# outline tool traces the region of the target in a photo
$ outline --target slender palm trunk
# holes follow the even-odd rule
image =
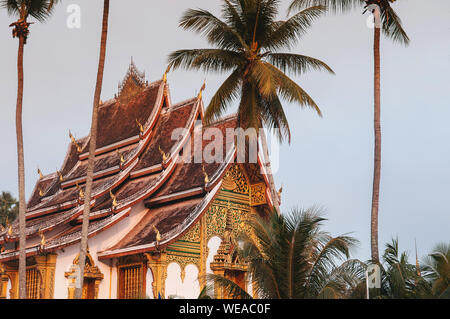
[[[374,162],[373,185],[372,201],[371,222],[371,249],[372,261],[379,263],[378,235],[378,223],[379,201],[380,183],[381,161],[381,132],[380,109],[380,32],[380,28],[375,27],[374,30],[374,133],[375,137],[374,154]]]
[[[19,195],[19,299],[26,299],[26,235],[25,237],[26,219],[25,183],[24,164],[24,154],[23,139],[22,118],[23,92],[24,75],[23,66],[23,54],[25,42],[24,36],[19,36],[19,42],[17,66],[18,74],[18,85],[16,111],[16,128],[17,144],[18,166],[18,179],[19,183],[18,187]]]
[[[99,62],[96,85],[94,97],[92,118],[90,138],[89,153],[85,194],[85,198],[81,236],[79,260],[80,274],[80,286],[76,287],[75,296],[76,299],[81,299],[82,295],[82,290],[84,275],[85,262],[87,251],[88,234],[90,210],[90,206],[94,168],[94,164],[96,145],[98,122],[98,108],[101,95],[104,69],[106,50],[108,26],[109,10],[110,0],[104,0],[104,4],[102,30]]]

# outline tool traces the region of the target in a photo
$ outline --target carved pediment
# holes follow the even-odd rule
[[[140,72],[137,68],[132,59],[127,72],[122,82],[119,83],[119,89],[118,93],[116,97],[120,104],[127,104],[131,99],[142,91],[146,87],[145,72]]]

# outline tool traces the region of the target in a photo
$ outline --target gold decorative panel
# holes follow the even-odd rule
[[[231,191],[236,193],[245,194],[249,194],[249,187],[244,174],[238,164],[233,164],[223,177],[222,187],[224,190]]]
[[[266,187],[265,183],[257,183],[259,184],[254,184],[250,186],[250,202],[251,206],[253,206],[262,205],[267,203],[266,196]]]

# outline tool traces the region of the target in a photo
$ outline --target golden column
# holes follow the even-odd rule
[[[0,299],[6,299],[7,297],[7,287],[9,279],[4,272],[5,272],[5,267],[0,262]]]
[[[41,274],[42,278],[42,285],[43,289],[42,298],[45,299],[53,299],[54,295],[55,276],[55,272],[57,255],[55,254],[48,254],[44,255],[40,255],[35,257],[37,268]]]
[[[167,275],[167,253],[164,251],[154,253],[146,253],[147,261],[147,266],[152,270],[153,280],[152,287],[154,298],[157,299],[160,292],[161,298],[165,298],[165,282]]]
[[[199,273],[198,278],[200,286],[200,291],[201,291],[205,288],[206,284],[206,269],[208,254],[207,238],[206,219],[206,214],[204,214],[204,215],[200,220],[200,254],[199,269]]]

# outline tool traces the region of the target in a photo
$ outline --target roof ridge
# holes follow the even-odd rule
[[[214,121],[207,125],[204,126],[207,127],[213,126],[219,124],[223,124],[221,123],[227,122],[234,119],[237,119],[238,115],[237,113],[232,113],[232,114],[225,116]]]

